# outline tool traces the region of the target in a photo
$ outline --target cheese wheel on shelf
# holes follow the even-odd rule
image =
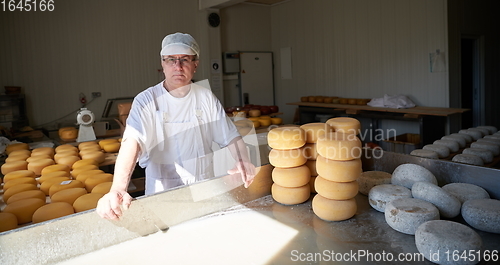
[[[316,166],[316,161],[314,160],[307,160],[305,164],[309,169],[310,171],[310,176],[317,176],[318,174]]]
[[[93,209],[97,207],[97,204],[100,198],[104,196],[104,194],[96,193],[89,193],[84,195],[77,198],[73,204],[73,207],[77,213]]]
[[[63,164],[69,166],[67,167],[72,167],[72,166],[75,162],[80,160],[81,158],[78,156],[69,156],[60,158],[59,159],[57,163],[59,164]]]
[[[15,143],[6,146],[5,152],[8,156],[11,152],[18,150],[29,150],[29,145],[26,143]]]
[[[307,160],[303,153],[303,149],[299,148],[298,149],[284,150],[272,149],[269,154],[269,163],[275,167],[291,168],[289,167],[297,167],[305,164]]]
[[[31,152],[31,156],[42,155],[48,155],[52,157],[53,157],[55,153],[55,149],[51,147],[40,147],[33,149]]]
[[[7,202],[11,196],[18,193],[29,190],[38,190],[37,185],[33,184],[20,184],[13,186],[3,193],[3,198],[4,202]]]
[[[111,188],[112,184],[112,182],[104,182],[97,185],[92,189],[91,193],[98,193],[105,194],[109,192]]]
[[[10,213],[0,212],[0,233],[3,232],[17,228],[18,223],[17,218],[14,214]]]
[[[118,139],[110,138],[106,139],[104,139],[99,141],[98,143],[101,148],[103,148],[104,145],[110,143],[114,143],[119,142]]]
[[[48,180],[59,177],[64,177],[68,179],[70,179],[70,175],[68,172],[64,171],[53,171],[55,172],[45,173],[47,174],[42,174],[40,178],[38,178],[38,182],[41,184]]]
[[[62,164],[55,164],[46,167],[42,169],[41,174],[42,176],[49,173],[57,171],[64,171],[68,173],[69,175],[70,171],[70,167],[66,165]]]
[[[82,172],[77,175],[75,179],[81,181],[83,183],[85,183],[86,179],[92,176],[105,173],[104,171],[97,169],[93,169],[95,170],[90,170]]]
[[[27,170],[28,168],[28,162],[24,161],[11,161],[13,162],[4,163],[1,167],[1,172],[3,175],[7,175],[9,173],[16,171],[23,170]]]
[[[13,203],[13,202],[25,199],[32,198],[37,198],[41,199],[45,201],[46,199],[46,195],[40,190],[28,190],[26,191],[20,192],[11,196],[6,203],[9,204]]]
[[[85,187],[85,184],[80,181],[76,180],[67,180],[59,183],[56,183],[49,188],[49,196],[51,197],[56,193],[62,190],[73,188],[76,188]]]
[[[354,216],[357,210],[357,205],[355,199],[353,198],[346,200],[332,200],[324,197],[317,193],[312,200],[312,208],[314,213],[320,218],[326,221],[341,221],[346,220]]]
[[[339,132],[333,132],[324,135],[318,139],[317,148],[318,154],[328,159],[335,160],[350,160],[360,158],[362,153],[361,141],[353,134],[346,134]]]
[[[21,153],[19,154],[14,155],[10,155],[5,159],[5,163],[13,162],[14,161],[25,161],[31,156],[28,154]]]
[[[305,134],[304,130],[299,127],[279,127],[273,129],[269,131],[267,138],[269,146],[274,149],[285,150],[297,149],[301,147],[306,143]]]
[[[78,151],[78,148],[77,147],[70,144],[62,144],[64,145],[60,145],[55,148],[55,152],[57,153],[63,151],[69,150],[73,150]]]
[[[334,132],[342,132],[348,134],[352,134],[356,135],[360,134],[360,131],[361,127],[360,123],[357,119],[346,117],[335,117],[337,118],[332,118],[326,121],[327,124],[331,127]]]
[[[3,179],[4,183],[6,183],[14,179],[26,177],[36,178],[36,176],[33,171],[29,170],[20,170],[12,172],[11,172],[5,175]]]
[[[22,184],[31,184],[36,185],[38,184],[35,178],[29,177],[24,177],[20,178],[14,179],[4,184],[3,189],[4,192],[8,190],[10,188],[17,185]]]
[[[283,168],[275,167],[272,171],[272,178],[273,182],[282,187],[300,187],[305,185],[309,183],[311,175],[310,170],[306,165],[302,165],[302,166],[290,168]]]
[[[92,191],[94,187],[101,183],[108,182],[112,182],[113,178],[113,174],[108,173],[104,173],[102,174],[101,174],[90,176],[85,180],[84,184],[87,191],[90,192]]]
[[[80,142],[78,145],[78,149],[80,150],[85,148],[85,147],[98,145],[98,143],[94,141],[88,141],[84,142]]]
[[[31,156],[31,151],[28,149],[18,149],[20,150],[15,150],[10,152],[8,155],[9,156],[14,156],[22,154],[26,155]]]
[[[3,212],[10,213],[14,214],[17,218],[18,224],[22,224],[31,222],[33,214],[36,210],[46,204],[45,200],[38,198],[31,198],[27,199],[21,200],[9,204],[5,207]]]
[[[112,143],[110,143],[104,144],[102,149],[106,152],[109,153],[114,153],[118,152],[121,146],[121,143],[117,141],[118,142]]]
[[[334,200],[345,200],[353,198],[357,195],[358,191],[358,185],[357,181],[345,182],[335,182],[324,179],[321,175],[318,175],[315,181],[315,188],[316,192],[326,198]]]
[[[29,163],[28,162],[27,168],[28,170],[32,170],[35,174],[35,175],[40,176],[43,169],[44,168],[48,166],[53,165],[55,164],[54,160],[46,158],[42,159],[41,159],[33,161]]]
[[[51,202],[64,202],[68,203],[72,205],[76,199],[88,193],[86,189],[81,187],[77,187],[79,188],[71,188],[62,190],[54,194],[53,195],[50,199],[51,199]]]
[[[90,165],[84,165],[74,169],[70,172],[73,179],[76,179],[77,177],[80,173],[92,170],[98,170],[99,168],[98,166],[89,164]]]
[[[99,164],[96,160],[92,159],[81,159],[73,164],[72,167],[73,170],[76,169],[85,165],[94,165],[98,167],[99,165]]]
[[[62,158],[70,156],[79,156],[79,152],[74,150],[64,150],[59,152],[54,155],[54,161],[55,159],[56,163],[59,163],[59,160]]]
[[[332,160],[319,156],[316,161],[316,167],[318,174],[325,179],[330,181],[341,182],[349,182],[354,181],[358,179],[362,172],[362,164],[361,159],[346,160],[344,161],[336,160]]]
[[[104,162],[105,161],[106,155],[104,152],[100,151],[91,151],[93,152],[80,153],[81,158],[84,159],[92,159],[98,162],[99,164]]]
[[[58,130],[58,134],[61,139],[65,141],[70,141],[75,139],[79,136],[78,135],[79,130],[74,127],[63,127]]]
[[[66,202],[53,202],[49,204],[47,204],[39,208],[33,213],[32,220],[33,223],[38,223],[54,219],[73,214],[74,212],[75,214],[74,209],[72,205]]]
[[[300,126],[300,128],[304,130],[306,137],[306,143],[316,143],[318,138],[328,132],[329,132],[333,131],[327,123],[308,123]]]
[[[37,160],[46,159],[52,159],[52,157],[50,155],[46,154],[35,154],[37,155],[33,155],[27,158],[26,160],[28,163],[33,162]]]
[[[307,143],[301,148],[303,148],[306,159],[311,160],[316,160],[318,155],[316,147],[317,146],[316,143]]]
[[[274,183],[271,188],[271,194],[274,200],[282,204],[289,205],[293,205],[302,203],[308,200],[310,196],[310,189],[309,184],[303,185],[305,186],[299,187],[289,188],[280,186]]]
[[[50,187],[58,183],[62,183],[61,182],[70,180],[70,178],[66,177],[55,177],[45,180],[40,186],[40,190],[44,192],[47,195],[49,195]]]
[[[95,151],[100,151],[103,149],[97,144],[93,145],[91,145],[85,146],[79,149],[79,150],[80,155],[83,151],[84,154],[84,152]]]

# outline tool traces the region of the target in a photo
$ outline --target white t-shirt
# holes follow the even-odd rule
[[[140,147],[139,165],[146,168],[146,191],[148,195],[148,182],[156,181],[162,183],[163,190],[213,177],[212,142],[216,142],[221,148],[226,146],[235,138],[240,136],[236,128],[227,116],[219,101],[210,90],[196,84],[192,84],[187,96],[180,98],[173,97],[163,86],[163,81],[155,86],[147,89],[135,96],[126,124],[123,139],[132,138],[138,142]],[[156,188],[155,192],[160,190]]]

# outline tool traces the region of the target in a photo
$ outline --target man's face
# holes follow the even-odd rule
[[[174,55],[162,56],[162,66],[166,81],[168,89],[175,89],[189,84],[190,83],[198,65],[198,62],[193,55],[187,55],[180,54]]]

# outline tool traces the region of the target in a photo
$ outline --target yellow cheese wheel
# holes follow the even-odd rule
[[[46,159],[51,159],[53,158],[49,155],[47,154],[36,154],[34,155],[33,155],[26,159],[27,162],[29,163],[37,160]]]
[[[55,159],[56,163],[59,163],[60,159],[65,158],[63,157],[74,156],[79,156],[79,152],[75,150],[64,150],[59,152],[54,155],[54,161]]]
[[[316,147],[318,145],[315,143],[307,143],[301,148],[303,148],[306,159],[311,160],[316,160],[318,155]]]
[[[349,182],[354,181],[358,179],[362,172],[362,163],[361,159],[357,159],[341,161],[337,160],[332,160],[319,156],[316,162],[316,168],[319,175],[325,179],[330,181],[341,182]]]
[[[300,127],[278,127],[273,129],[269,131],[267,138],[269,146],[274,149],[285,150],[296,149],[302,147],[306,142],[304,129],[303,131]]]
[[[35,178],[29,177],[21,177],[23,178],[19,178],[13,179],[7,183],[4,184],[3,188],[4,192],[8,190],[11,187],[21,184],[31,184],[36,185],[38,184]]]
[[[297,187],[293,188],[282,187],[274,183],[271,188],[271,194],[274,200],[282,204],[289,205],[293,205],[302,203],[308,200],[310,196],[310,190],[309,183],[301,187]]]
[[[56,165],[51,165],[46,167],[42,169],[41,174],[42,176],[49,173],[57,171],[66,171],[69,175],[71,169],[69,166],[62,164],[54,164]]]
[[[96,208],[98,202],[100,198],[104,196],[104,194],[96,193],[89,193],[84,195],[77,198],[73,204],[73,208],[75,209],[75,212],[80,212],[85,211]]]
[[[8,190],[4,192],[3,197],[4,202],[7,202],[11,196],[18,193],[29,190],[38,190],[37,185],[33,184],[19,184],[9,188]]]
[[[318,175],[315,181],[315,188],[316,192],[326,198],[334,200],[345,200],[353,198],[357,195],[358,191],[358,181],[346,182],[335,182],[324,179],[321,175]]]
[[[316,161],[314,160],[307,160],[305,164],[310,170],[310,176],[317,176],[318,174],[316,168]]]
[[[22,224],[31,222],[33,214],[37,209],[45,205],[45,200],[38,198],[30,198],[28,199],[20,200],[9,204],[5,207],[3,212],[11,213],[17,216],[18,224]]]
[[[317,150],[318,154],[326,158],[333,160],[350,160],[360,158],[362,153],[362,149],[361,142],[355,135],[351,134],[347,134],[336,132],[332,132],[326,134],[318,139],[317,146]]]
[[[63,164],[69,166],[67,167],[72,167],[72,166],[75,162],[80,160],[81,158],[78,156],[67,156],[65,157],[59,158],[57,163],[59,164]]]
[[[7,163],[15,161],[25,161],[31,156],[28,154],[22,153],[18,153],[20,154],[10,155],[5,159],[5,163]]]
[[[45,154],[50,156],[53,157],[55,153],[55,149],[51,147],[41,147],[33,149],[31,155],[33,156]]]
[[[83,146],[83,147],[79,149],[79,153],[91,151],[100,151],[103,149],[99,146],[101,145],[96,144],[94,145]]]
[[[317,193],[315,189],[315,181],[317,177],[318,176],[311,176],[309,184],[310,186],[311,193]]]
[[[28,149],[18,149],[20,150],[15,150],[10,152],[8,155],[9,156],[14,156],[18,155],[23,154],[30,156],[31,156],[31,151]]]
[[[68,141],[76,139],[78,135],[78,129],[77,129],[74,127],[63,127],[58,130],[59,137],[63,140],[66,141]]]
[[[84,183],[87,191],[90,192],[92,191],[94,187],[101,183],[108,182],[112,182],[113,178],[113,174],[107,173],[102,173],[104,174],[100,174],[87,177]]]
[[[72,165],[72,169],[76,169],[85,165],[92,165],[99,166],[99,164],[96,160],[92,159],[83,159],[76,162]]]
[[[56,153],[64,151],[73,150],[78,152],[78,148],[77,147],[70,144],[62,144],[64,145],[60,145],[55,148],[55,151]]]
[[[36,176],[33,171],[29,170],[20,170],[12,172],[11,172],[5,175],[3,180],[5,184],[11,180],[19,178],[27,177],[36,178]]]
[[[3,175],[7,175],[8,173],[20,170],[27,170],[28,168],[28,162],[24,161],[11,161],[13,162],[4,163],[1,167],[1,172]]]
[[[54,165],[55,163],[53,159],[43,158],[44,159],[35,160],[29,163],[28,164],[27,168],[28,170],[32,170],[35,174],[35,175],[40,176],[43,169],[44,168],[51,165]]]
[[[6,146],[5,153],[8,155],[12,152],[16,150],[29,150],[29,145],[26,143],[15,143]]]
[[[66,202],[53,202],[49,204],[47,204],[37,209],[33,214],[32,219],[33,223],[38,223],[54,219],[73,214],[74,210],[72,205]]]
[[[118,152],[121,146],[121,143],[117,141],[118,142],[112,143],[108,143],[103,145],[103,150],[108,153],[114,153]]]
[[[271,125],[272,124],[271,119],[260,119],[260,117],[258,121],[260,124],[260,126],[262,126],[266,127]]]
[[[32,198],[37,198],[41,199],[45,201],[46,200],[46,196],[42,191],[37,189],[38,190],[31,190],[20,192],[16,194],[12,195],[6,203],[9,204],[13,203],[13,202],[25,199]]]
[[[78,145],[78,149],[80,150],[84,148],[90,146],[94,146],[99,144],[95,141],[87,141],[85,142],[80,142]]]
[[[327,221],[341,221],[346,220],[354,216],[357,210],[357,205],[355,199],[353,198],[346,200],[332,200],[324,197],[317,193],[312,200],[312,208],[314,213],[320,218]]]
[[[274,125],[278,125],[282,124],[283,121],[282,118],[276,117],[271,117],[271,119],[270,119],[272,124]]]
[[[331,132],[332,130],[328,124],[326,123],[308,123],[300,126],[304,131],[306,135],[306,143],[316,143],[318,138],[322,135],[326,134],[327,132]]]
[[[289,167],[297,167],[305,164],[307,160],[303,152],[303,149],[299,148],[298,149],[284,150],[272,149],[269,154],[269,163],[275,167],[291,168]]]
[[[268,115],[262,115],[258,117],[260,118],[258,119],[270,119],[272,118]]]
[[[99,164],[105,161],[106,154],[104,152],[100,151],[90,151],[92,152],[81,153],[80,151],[80,155],[82,159],[92,159],[98,162]]]
[[[98,143],[101,148],[103,148],[104,145],[110,143],[114,143],[119,142],[118,139],[110,138],[108,139],[104,139],[99,141]]]
[[[332,118],[326,121],[326,123],[330,125],[334,132],[342,132],[344,133],[357,135],[360,134],[360,130],[361,128],[360,123],[357,119],[346,117],[335,117],[337,118]]]
[[[273,182],[282,187],[301,187],[309,183],[310,179],[310,170],[306,165],[302,165],[302,166],[290,168],[283,168],[275,167],[272,171],[272,178]]]
[[[109,192],[111,188],[112,184],[112,182],[104,182],[97,185],[93,188],[91,192],[94,193],[98,193],[105,194]]]
[[[66,189],[60,191],[54,194],[53,195],[50,199],[51,199],[51,202],[64,202],[68,203],[72,205],[76,199],[83,195],[87,194],[87,192],[85,188],[79,187],[78,188],[74,188]]]
[[[99,167],[95,165],[90,164],[88,165],[84,165],[74,169],[71,172],[71,177],[72,175],[73,179],[76,179],[77,177],[80,173],[92,170],[98,170],[99,168]]]
[[[49,191],[51,186],[57,183],[61,183],[61,182],[70,180],[70,178],[66,177],[54,177],[44,181],[40,186],[40,190],[44,192],[47,195],[49,195]]]
[[[57,177],[64,177],[68,179],[70,179],[70,174],[66,171],[55,171],[44,174],[42,174],[38,180],[39,183],[42,184],[46,181]]]
[[[10,213],[0,212],[0,233],[3,232],[17,228],[18,223],[17,218],[14,214]]]
[[[79,173],[76,177],[76,180],[78,180],[82,182],[83,183],[85,183],[86,179],[90,177],[91,176],[97,175],[105,173],[104,171],[97,169],[93,169],[95,170],[90,170]]]
[[[56,193],[62,190],[73,188],[76,188],[85,187],[85,184],[80,181],[76,180],[67,180],[65,181],[61,181],[63,182],[53,184],[49,189],[49,196],[51,197]]]

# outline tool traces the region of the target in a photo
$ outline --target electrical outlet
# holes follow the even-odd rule
[[[101,96],[101,92],[92,92],[92,98],[102,97]]]

